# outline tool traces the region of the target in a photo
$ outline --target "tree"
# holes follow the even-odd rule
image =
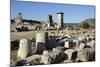
[[[83,29],[92,28],[94,29],[95,27],[95,18],[88,18],[80,22],[80,27],[85,28]]]
[[[90,27],[88,23],[84,22],[82,24],[81,22],[81,27],[85,29],[88,29]]]

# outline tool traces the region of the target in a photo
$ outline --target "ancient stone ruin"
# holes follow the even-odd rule
[[[32,42],[29,40],[25,39],[21,39],[20,42],[18,52],[18,58],[23,59],[25,58],[32,53]]]
[[[37,53],[42,53],[45,49],[46,51],[46,47],[48,39],[48,33],[46,32],[40,32],[36,34],[36,46],[35,44],[37,51]]]
[[[14,54],[14,60],[12,57],[11,60],[11,66],[23,66],[34,65],[51,64],[64,63],[77,62],[94,61],[95,61],[95,33],[94,29],[93,32],[91,29],[87,30],[80,29],[80,27],[77,31],[76,27],[72,27],[74,26],[74,24],[70,26],[70,23],[68,26],[70,27],[64,27],[63,21],[64,14],[63,12],[59,12],[58,14],[57,12],[57,20],[55,24],[54,25],[52,15],[48,15],[48,18],[46,23],[44,22],[40,22],[29,20],[31,21],[24,20],[25,24],[24,22],[23,24],[22,15],[20,12],[18,15],[15,19],[15,23],[16,22],[14,25],[16,26],[12,26],[15,30],[10,34],[13,36],[11,42],[11,52],[13,56]],[[17,58],[15,58],[16,54],[17,56]]]

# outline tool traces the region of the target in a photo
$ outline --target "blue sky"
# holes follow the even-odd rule
[[[64,12],[64,23],[78,23],[83,20],[89,18],[95,18],[95,6],[84,5],[80,5],[66,4],[59,4],[55,3],[57,4],[51,3],[47,3],[33,2],[26,2],[11,0],[11,18],[17,17],[15,16],[20,12],[22,13],[23,19],[30,19],[34,20],[45,21],[46,23],[47,19],[47,17],[50,13],[53,17],[53,21],[56,22],[57,13],[60,12]]]

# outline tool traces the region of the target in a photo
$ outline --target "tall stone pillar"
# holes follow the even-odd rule
[[[59,12],[58,14],[57,12],[57,28],[59,29],[63,27],[63,15],[64,13],[63,12]]]
[[[21,24],[22,22],[22,14],[20,13],[19,12],[16,18],[15,17],[15,21],[17,24]]]
[[[48,15],[48,27],[52,26],[52,21],[53,23],[52,16],[52,15]]]

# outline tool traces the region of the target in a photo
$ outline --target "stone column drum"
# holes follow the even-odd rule
[[[42,54],[42,53],[46,48],[47,41],[48,39],[48,33],[46,32],[39,32],[37,33],[36,34],[36,46],[35,44],[37,51],[37,53]]]
[[[31,54],[32,50],[32,42],[29,40],[25,39],[21,39],[20,42],[18,52],[18,58],[23,59],[27,57],[27,56]]]
[[[63,17],[64,13],[63,12],[59,12],[58,14],[57,12],[57,25],[58,29],[62,28],[63,26]]]

